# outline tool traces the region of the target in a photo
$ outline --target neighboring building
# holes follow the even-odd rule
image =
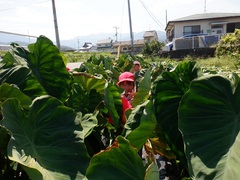
[[[80,48],[79,49],[80,52],[87,52],[95,50],[95,46],[90,42],[85,42],[83,46]]]
[[[154,30],[150,31],[146,31],[143,36],[145,42],[149,42],[148,43],[152,41],[158,41],[158,36],[156,31]]]
[[[106,39],[97,41],[96,46],[97,44],[97,49],[98,51],[111,52],[112,50],[113,40],[109,38],[110,39]]]
[[[165,29],[166,33],[167,42],[174,42],[173,47],[182,49],[185,44],[185,48],[198,47],[207,47],[212,44],[217,43],[220,38],[222,34],[233,33],[236,28],[240,28],[240,13],[203,13],[201,14],[197,14],[181,18],[174,20],[168,22]],[[199,37],[195,37],[191,39],[189,38],[196,35],[199,35]]]
[[[174,20],[168,22],[166,28],[165,27],[166,35],[167,39],[169,42],[173,40],[173,38],[177,38],[190,34],[205,34],[212,35],[230,33],[234,32],[235,28],[240,28],[240,13],[204,13],[202,14],[197,14],[181,18]]]
[[[124,53],[133,52],[134,54],[137,53],[141,52],[142,49],[144,45],[144,40],[142,39],[138,40],[134,40],[133,43],[133,50],[132,47],[131,41],[120,41],[113,43],[113,52],[116,53],[120,51],[120,53]]]
[[[12,49],[12,46],[10,45],[0,44],[0,51],[6,51]]]
[[[120,50],[120,53],[125,53],[132,52],[133,54],[140,53],[142,51],[145,42],[149,43],[154,40],[157,41],[158,41],[158,36],[156,31],[154,30],[150,30],[152,31],[146,31],[143,36],[143,39],[134,40],[133,43],[133,48],[132,50],[132,45],[130,40],[128,41],[120,41],[113,43],[113,52],[116,53]]]

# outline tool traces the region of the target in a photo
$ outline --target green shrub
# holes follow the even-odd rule
[[[221,56],[226,56],[239,58],[240,56],[240,29],[236,29],[234,32],[234,33],[224,35],[219,42],[216,51],[216,56],[220,57]]]
[[[151,41],[150,43],[146,42],[144,44],[143,51],[142,49],[142,54],[145,56],[153,56],[158,55],[161,51],[161,50],[164,45],[164,43],[163,42],[155,41]]]

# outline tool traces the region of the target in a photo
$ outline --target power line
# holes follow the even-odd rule
[[[42,1],[30,4],[24,5],[22,5],[22,7],[26,7],[33,6],[37,4],[46,3],[44,2],[48,2],[51,0],[44,0],[46,1]],[[14,10],[18,8],[16,7],[14,7],[12,8],[0,9],[0,12],[5,11]]]
[[[163,29],[164,29],[164,27],[155,16],[146,6],[143,2],[142,0],[139,0],[140,2],[148,13],[157,24],[157,25]]]

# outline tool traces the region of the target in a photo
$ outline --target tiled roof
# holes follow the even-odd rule
[[[143,36],[144,37],[153,37],[156,33],[156,31],[154,30],[150,31],[146,31]]]
[[[116,42],[112,45],[115,47],[118,47],[119,45],[124,46],[130,46],[131,45],[131,41],[118,41],[120,42]],[[140,39],[138,40],[134,40],[133,44],[136,45],[143,45],[144,43],[144,39]]]
[[[192,15],[185,17],[184,17],[177,19],[169,21],[170,22],[174,22],[187,21],[196,20],[211,19],[219,18],[234,17],[240,17],[240,13],[201,13],[203,14],[198,14]]]
[[[113,40],[111,39],[104,39],[102,40],[98,40],[96,44],[108,44],[112,43]]]

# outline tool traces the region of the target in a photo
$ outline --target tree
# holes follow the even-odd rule
[[[161,42],[155,40],[153,41],[149,42],[151,43],[145,42],[144,45],[142,52],[144,56],[154,56],[158,55],[161,51],[161,50],[164,45],[164,44],[165,43]]]

